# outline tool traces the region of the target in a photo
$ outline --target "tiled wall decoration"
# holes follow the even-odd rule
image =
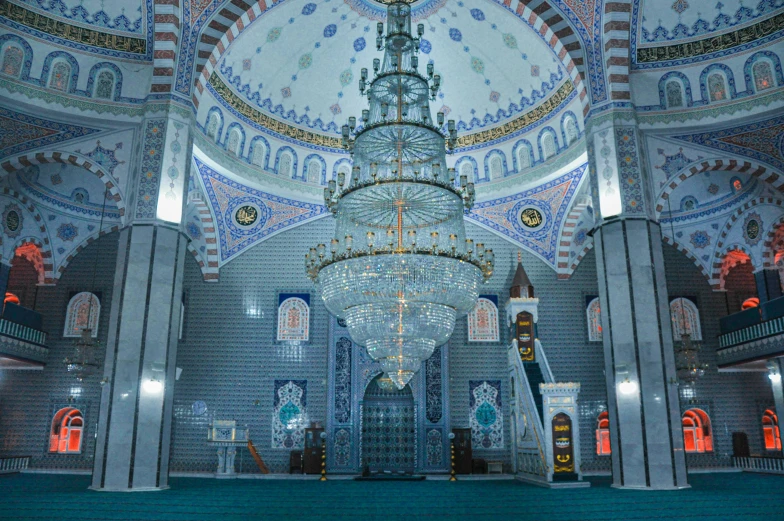
[[[280,293],[278,300],[277,341],[308,341],[310,329],[310,294],[296,294]]]
[[[471,428],[472,442],[473,446],[487,449],[504,448],[503,429],[503,415],[500,396],[501,386],[501,380],[493,380],[491,381],[469,381],[470,403],[470,414],[469,423]]]
[[[474,308],[467,316],[468,336],[468,342],[495,342],[499,341],[499,334],[498,317],[499,313],[498,306],[498,297],[495,295],[480,295]]]
[[[275,380],[274,391],[272,427],[272,449],[302,449],[304,445],[304,430],[308,425],[308,417],[306,409],[307,401],[307,380]]]

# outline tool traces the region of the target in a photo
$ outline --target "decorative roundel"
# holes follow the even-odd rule
[[[3,214],[3,227],[6,235],[13,238],[21,234],[23,220],[20,209],[15,204],[11,204],[5,207]]]
[[[243,204],[234,210],[233,218],[236,225],[242,228],[248,228],[254,226],[258,221],[261,213],[259,207],[253,204]]]
[[[201,400],[198,400],[192,403],[192,411],[195,416],[200,416],[206,413],[207,409],[207,406],[205,402]]]
[[[533,206],[526,206],[521,209],[518,218],[520,224],[525,228],[532,230],[539,230],[544,224],[545,220],[541,211]]]
[[[344,328],[348,326],[347,325],[346,322],[344,318],[339,318],[338,317],[337,322],[339,326]]]
[[[760,228],[757,220],[752,219],[747,223],[746,227],[746,231],[748,238],[752,240],[756,239],[759,235]]]

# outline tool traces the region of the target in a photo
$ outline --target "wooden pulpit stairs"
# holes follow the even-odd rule
[[[268,468],[258,453],[256,449],[251,440],[248,440],[248,448],[250,453],[254,459],[262,474],[269,474],[269,470]]]

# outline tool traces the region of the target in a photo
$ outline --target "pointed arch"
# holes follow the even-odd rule
[[[213,106],[209,110],[206,116],[204,124],[202,128],[204,133],[207,138],[213,140],[216,144],[220,144],[220,139],[222,135],[224,123],[224,119],[222,111],[217,107]]]
[[[195,258],[200,267],[205,282],[218,282],[219,278],[219,265],[218,246],[215,219],[209,206],[205,201],[203,195],[197,191],[189,193],[189,204],[193,204],[200,218],[203,236],[206,247],[204,254],[205,259],[201,254],[193,245],[192,241],[189,241],[187,248]]]
[[[528,140],[522,139],[516,142],[513,148],[513,166],[515,171],[519,173],[524,169],[532,167],[534,164],[535,160],[533,152],[533,148]]]
[[[505,154],[500,149],[493,149],[486,154],[484,160],[484,175],[483,182],[497,180],[507,176],[508,172],[507,164]]]
[[[303,166],[302,180],[309,183],[313,183],[314,182],[322,185],[326,183],[326,171],[327,173],[326,161],[318,154],[310,154],[304,159]]]
[[[564,148],[570,146],[580,139],[581,133],[576,117],[571,110],[565,110],[561,117],[561,134],[564,146]]]
[[[12,251],[16,252],[32,246],[37,249],[37,253],[34,257],[23,256],[28,258],[35,268],[38,276],[38,285],[50,285],[55,283],[53,254],[49,243],[48,236],[42,238],[31,236],[17,238]]]
[[[540,161],[544,162],[558,154],[559,148],[556,131],[551,127],[546,125],[539,133],[537,139],[537,143]]]
[[[728,245],[720,250],[717,248],[714,258],[714,262],[712,267],[710,283],[714,291],[724,290],[725,279],[730,270],[739,264],[753,263],[753,259],[750,252],[742,245],[736,243]]]
[[[592,237],[585,237],[583,245],[573,249],[574,244],[576,227],[583,215],[590,206],[590,202],[584,201],[573,205],[566,218],[562,227],[561,234],[556,253],[557,257],[556,271],[558,279],[568,279],[573,274],[581,260],[593,246],[593,242]],[[581,251],[571,262],[569,257],[570,253],[574,249]]]
[[[280,175],[282,174],[292,179],[297,179],[297,155],[294,149],[288,146],[283,146],[277,149],[274,170],[276,174]],[[281,172],[281,168],[288,169],[288,172]],[[287,153],[289,160],[288,165],[285,159]]]
[[[706,268],[691,251],[691,250],[685,247],[676,240],[662,233],[662,243],[669,244],[690,259],[700,271],[707,281],[710,283],[714,290],[719,289],[713,285],[713,277]]]
[[[737,94],[735,86],[734,75],[731,69],[727,66],[721,63],[713,63],[705,68],[700,75],[700,90],[703,104],[707,104],[728,101],[736,98]],[[711,78],[714,78],[716,74],[720,75],[724,82],[724,86],[725,90],[722,98],[717,98],[717,92],[714,87],[713,93],[711,89]]]
[[[97,93],[98,86],[96,84],[102,72],[109,71],[113,76],[113,82],[110,96],[104,99],[118,100],[120,98],[123,81],[123,76],[121,70],[114,64],[110,62],[100,62],[92,67],[88,76],[86,91],[88,95],[94,98],[98,98]]]
[[[264,137],[259,135],[254,137],[251,141],[249,151],[248,158],[248,162],[265,170],[269,169],[270,147],[269,142]]]
[[[667,184],[661,190],[657,198],[655,209],[658,218],[662,213],[670,196],[680,184],[693,175],[709,171],[716,171],[737,172],[746,174],[759,179],[767,183],[777,190],[784,192],[784,176],[780,175],[768,167],[754,161],[740,160],[725,157],[705,160],[699,160],[685,167],[679,172],[668,179]]]
[[[113,176],[104,170],[102,166],[89,158],[74,152],[49,151],[28,154],[23,154],[4,161],[0,166],[7,174],[34,165],[54,163],[69,164],[81,167],[96,175],[104,184],[107,190],[112,195],[108,199],[113,200],[118,209],[122,223],[126,224],[126,206],[124,198]]]
[[[744,76],[746,87],[748,93],[755,93],[784,85],[784,75],[779,56],[771,51],[762,50],[752,54],[747,60],[744,65]],[[755,75],[754,67],[758,63],[764,61],[770,65],[771,85],[767,86],[757,85],[758,78]]]
[[[664,109],[677,108],[685,108],[693,106],[693,96],[690,81],[686,75],[678,71],[672,71],[663,75],[659,80],[658,88],[660,103],[660,108]],[[682,103],[680,105],[676,105],[671,102],[668,90],[673,84],[677,84],[680,90]]]
[[[468,182],[473,182],[475,183],[480,182],[479,177],[479,172],[476,160],[471,156],[463,156],[455,163],[457,182],[458,184],[460,175],[468,175]]]
[[[76,89],[79,73],[79,65],[75,58],[70,54],[64,51],[55,51],[47,55],[44,62],[39,83],[43,88],[50,88],[50,77],[54,67],[59,62],[64,63],[68,65],[68,77],[64,79],[65,84],[63,89],[59,89],[66,93],[74,93]]]
[[[8,33],[0,35],[0,59],[4,58],[6,48],[10,45],[14,45],[20,47],[23,52],[23,61],[19,75],[15,76],[20,80],[24,81],[29,79],[29,74],[33,59],[33,50],[29,43],[24,39],[14,34]]]
[[[55,277],[53,282],[60,279],[60,278],[72,260],[83,250],[99,238],[111,233],[119,231],[121,227],[118,225],[114,225],[109,228],[99,231],[97,231],[92,234],[85,237],[79,245],[68,254],[65,258],[60,260]]]
[[[238,158],[242,158],[243,156],[245,141],[245,134],[244,130],[240,124],[236,122],[232,122],[228,127],[224,141],[224,149]]]

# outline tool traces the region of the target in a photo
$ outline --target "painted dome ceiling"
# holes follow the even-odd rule
[[[278,4],[250,24],[231,45],[216,67],[218,78],[252,107],[283,122],[322,133],[339,135],[341,126],[349,116],[359,116],[366,103],[359,93],[357,84],[361,68],[372,69],[372,60],[383,55],[375,49],[376,22],[385,16],[384,5],[368,0],[291,0]],[[442,88],[438,99],[430,105],[447,113],[447,118],[456,120],[461,132],[476,132],[516,119],[554,94],[569,80],[566,72],[542,38],[514,13],[496,3],[479,0],[423,0],[413,5],[414,19],[426,26],[421,44],[420,71],[431,61],[442,78]]]

